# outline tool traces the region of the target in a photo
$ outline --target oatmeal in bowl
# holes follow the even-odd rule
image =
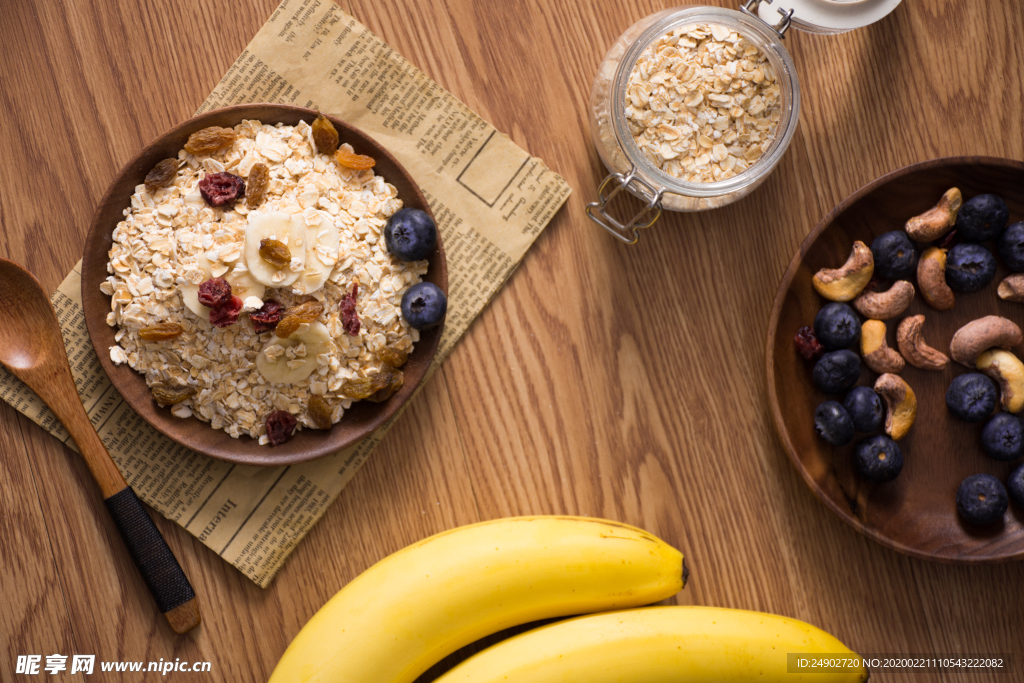
[[[379,145],[349,126],[311,111],[280,105],[246,105],[208,113],[166,134],[124,170],[102,204],[90,232],[83,267],[83,297],[90,334],[101,361],[125,399],[156,428],[187,446],[230,460],[271,464],[309,459],[351,444],[391,417],[422,377],[436,348],[441,326],[412,313],[403,316],[402,303],[426,287],[445,294],[446,276],[440,243],[417,244],[416,261],[403,248],[407,225],[437,231],[421,193],[401,167]]]

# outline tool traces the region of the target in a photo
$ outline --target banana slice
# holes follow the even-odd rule
[[[231,287],[233,296],[237,296],[244,299],[249,296],[255,296],[262,299],[266,289],[264,285],[256,280],[247,269],[242,271],[232,270],[223,276]],[[180,287],[185,306],[202,319],[209,320],[211,309],[200,303],[198,299],[199,285],[186,284]],[[197,263],[198,269],[205,274],[204,280],[212,277],[212,265],[204,254],[200,254]],[[240,258],[240,262],[245,262]]]
[[[305,267],[299,279],[299,283],[303,285],[305,294],[309,294],[321,288],[329,277],[338,258],[340,243],[340,232],[332,220],[322,220],[319,225],[306,227],[305,250]]]
[[[265,347],[258,354],[256,360],[257,369],[269,382],[281,384],[294,384],[308,377],[317,367],[316,356],[329,350],[331,339],[326,326],[315,321],[309,324],[309,330],[303,333],[295,333],[284,339],[279,339],[276,335],[272,336]],[[275,356],[273,361],[267,358],[266,350],[275,345],[280,345],[284,350],[300,345],[305,345],[305,355],[301,358],[289,359],[285,352]]]
[[[195,285],[189,284],[181,285],[180,289],[185,306],[199,317],[205,320],[209,320],[211,309],[201,304],[198,299],[199,285]],[[201,253],[198,258],[197,268],[204,274],[204,280],[211,278],[211,263]]]
[[[253,212],[248,215],[245,237],[244,255],[249,272],[254,279],[266,286],[273,287],[285,287],[295,282],[301,275],[305,264],[306,252],[304,245],[306,234],[306,227],[301,213],[291,214],[280,212]],[[263,260],[259,254],[260,242],[264,239],[275,239],[286,244],[293,260],[298,259],[298,269],[293,271],[290,267],[279,269]]]

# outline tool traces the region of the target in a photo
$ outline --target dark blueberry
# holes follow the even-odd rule
[[[874,272],[879,278],[898,280],[911,278],[916,270],[917,255],[913,245],[906,233],[902,231],[891,231],[878,236],[873,242],[871,246],[874,262]]]
[[[1018,222],[1009,226],[1000,237],[997,246],[998,253],[1008,268],[1014,272],[1024,272],[1024,222]]]
[[[825,401],[818,406],[815,411],[815,430],[818,435],[831,444],[838,446],[845,445],[851,442],[854,436],[854,425],[850,416],[841,404],[836,401]]]
[[[955,291],[963,293],[978,291],[988,285],[994,277],[996,272],[996,260],[989,250],[980,244],[963,242],[953,246],[948,253],[945,275],[947,284]]]
[[[435,249],[437,241],[437,229],[435,223],[427,213],[421,210],[413,208],[402,208],[393,214],[388,220],[384,229],[384,235],[387,248],[390,253],[404,261],[414,261],[428,258]]]
[[[950,412],[958,418],[968,422],[980,422],[989,417],[995,408],[998,398],[998,393],[995,383],[988,377],[979,373],[967,373],[958,376],[952,381],[946,395],[946,405]]]
[[[988,474],[975,474],[964,479],[957,490],[956,499],[958,512],[965,521],[979,525],[987,525],[1001,520],[1008,507],[1008,497],[1006,487],[995,477]]]
[[[855,387],[847,395],[844,401],[844,407],[850,416],[855,429],[861,432],[870,433],[880,428],[884,420],[884,406],[878,394],[869,387]]]
[[[840,350],[827,353],[817,362],[813,370],[812,377],[815,386],[822,391],[829,394],[840,394],[850,389],[858,380],[860,373],[860,357],[854,352],[847,350]]]
[[[984,241],[996,238],[1007,224],[1009,217],[1009,211],[1007,206],[1001,198],[992,194],[982,194],[974,197],[964,203],[958,212],[955,228],[962,239],[970,241]]]
[[[1010,497],[1016,505],[1024,509],[1024,463],[1011,473],[1007,482],[1007,487]]]
[[[1024,421],[1013,415],[1001,412],[992,417],[985,425],[981,435],[983,448],[988,455],[996,460],[1007,461],[1012,461],[1024,455]]]
[[[887,436],[880,435],[865,439],[858,444],[855,450],[853,461],[854,468],[860,476],[871,481],[886,482],[893,480],[900,474],[903,464],[903,455],[897,443]]]
[[[421,282],[407,289],[402,298],[401,305],[402,314],[407,323],[415,329],[426,329],[438,325],[445,316],[447,305],[447,299],[445,294],[439,287],[429,282]]]
[[[815,335],[820,343],[828,350],[835,350],[847,348],[855,344],[860,337],[861,324],[858,317],[850,305],[843,303],[829,303],[822,308],[817,315],[814,322]]]

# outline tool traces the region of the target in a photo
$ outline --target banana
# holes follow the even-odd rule
[[[648,604],[674,595],[684,584],[683,554],[646,532],[620,523],[589,518],[540,516],[501,519],[453,529],[420,541],[384,559],[355,578],[320,609],[292,641],[271,676],[270,683],[345,681],[355,683],[410,683],[446,655],[488,634],[533,620]]]
[[[284,287],[292,284],[299,278],[305,266],[306,252],[304,245],[306,234],[306,226],[301,213],[288,214],[281,212],[254,212],[248,215],[245,233],[244,255],[250,274],[259,282],[268,287]],[[259,252],[260,244],[263,239],[275,239],[283,243],[288,247],[292,260],[292,266],[279,269],[261,258]]]
[[[337,260],[340,244],[340,233],[333,220],[325,219],[317,225],[306,227],[305,248],[305,267],[298,280],[302,285],[304,289],[303,293],[309,294],[321,288],[329,277]]]
[[[810,624],[780,616],[741,610],[705,607],[671,606],[643,608],[585,616],[537,628],[498,643],[470,658],[436,679],[434,683],[509,683],[681,683],[710,681],[755,682],[759,683],[813,681],[824,683],[853,683],[867,680],[867,671],[863,666],[838,673],[788,673],[787,653],[828,653],[832,658],[857,656],[834,637]]]
[[[232,295],[244,299],[250,296],[255,296],[262,299],[265,292],[265,286],[252,277],[244,263],[243,256],[236,265],[227,273],[223,277],[232,287]],[[209,321],[210,309],[199,302],[198,297],[199,285],[186,284],[181,286],[180,289],[185,306],[198,316]],[[212,265],[203,253],[198,256],[198,269],[205,274],[205,279],[212,277]]]
[[[273,335],[262,350],[257,354],[256,363],[258,371],[270,382],[281,384],[294,384],[308,377],[317,367],[316,355],[328,352],[331,341],[330,333],[324,324],[313,321],[306,332],[295,332],[283,340]],[[276,344],[285,349],[303,344],[305,351],[304,356],[291,359],[284,353],[276,356],[272,362],[264,351]]]

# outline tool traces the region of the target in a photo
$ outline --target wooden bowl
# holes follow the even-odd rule
[[[970,370],[952,361],[944,371],[924,371],[908,366],[901,374],[918,396],[917,420],[907,436],[898,443],[904,454],[904,467],[897,480],[879,485],[862,479],[852,471],[851,460],[855,444],[865,436],[858,434],[853,444],[834,448],[814,433],[813,416],[816,406],[826,399],[842,400],[842,396],[828,396],[816,389],[811,380],[812,364],[804,361],[795,350],[793,338],[800,326],[811,325],[819,309],[827,302],[811,286],[812,275],[822,267],[836,268],[846,260],[856,239],[870,246],[875,237],[887,231],[902,229],[907,219],[932,207],[948,187],[960,187],[965,199],[984,192],[1000,195],[1009,205],[1011,223],[1024,219],[1024,162],[982,157],[959,157],[928,161],[897,170],[865,186],[837,206],[806,238],[782,279],[769,321],[766,358],[769,399],[775,425],[786,452],[815,495],[840,517],[867,536],[891,548],[914,557],[948,563],[977,564],[1024,558],[1024,510],[1011,503],[1003,522],[983,529],[961,521],[955,503],[956,490],[965,476],[989,472],[1005,483],[1010,472],[1023,461],[998,462],[985,455],[980,445],[981,424],[968,424],[950,416],[945,405],[945,392],[954,377]],[[919,294],[903,316],[925,314],[924,336],[930,345],[946,353],[955,330],[971,320],[995,313],[1024,326],[1024,305],[999,300],[995,286],[1009,272],[1001,263],[994,282],[980,292],[957,295],[955,309],[944,313],[931,309]],[[877,375],[863,366],[859,385],[872,386]],[[902,317],[888,322],[888,344],[895,348],[895,329]]]
[[[180,419],[155,403],[142,375],[125,365],[113,365],[107,350],[114,345],[115,329],[106,325],[105,318],[110,309],[110,298],[100,292],[100,284],[107,276],[108,253],[112,243],[112,233],[137,186],[157,161],[176,156],[191,133],[210,126],[232,127],[245,119],[294,125],[303,120],[310,122],[318,115],[315,111],[293,106],[273,104],[252,104],[234,106],[208,112],[184,122],[154,140],[123,168],[109,188],[96,211],[87,237],[82,266],[82,293],[84,313],[90,338],[102,365],[115,387],[129,404],[154,428],[183,446],[215,458],[248,465],[279,465],[299,463],[336,452],[363,439],[386,422],[415,391],[434,357],[444,325],[424,331],[403,369],[405,380],[404,387],[384,403],[356,402],[331,430],[301,430],[287,443],[274,447],[262,446],[248,436],[235,439],[195,418]],[[351,143],[357,152],[376,159],[374,171],[395,187],[405,206],[418,208],[430,213],[426,199],[412,177],[386,149],[360,130],[328,115],[343,141]],[[437,249],[429,260],[429,271],[425,278],[447,292],[447,275],[444,251],[439,239]]]

